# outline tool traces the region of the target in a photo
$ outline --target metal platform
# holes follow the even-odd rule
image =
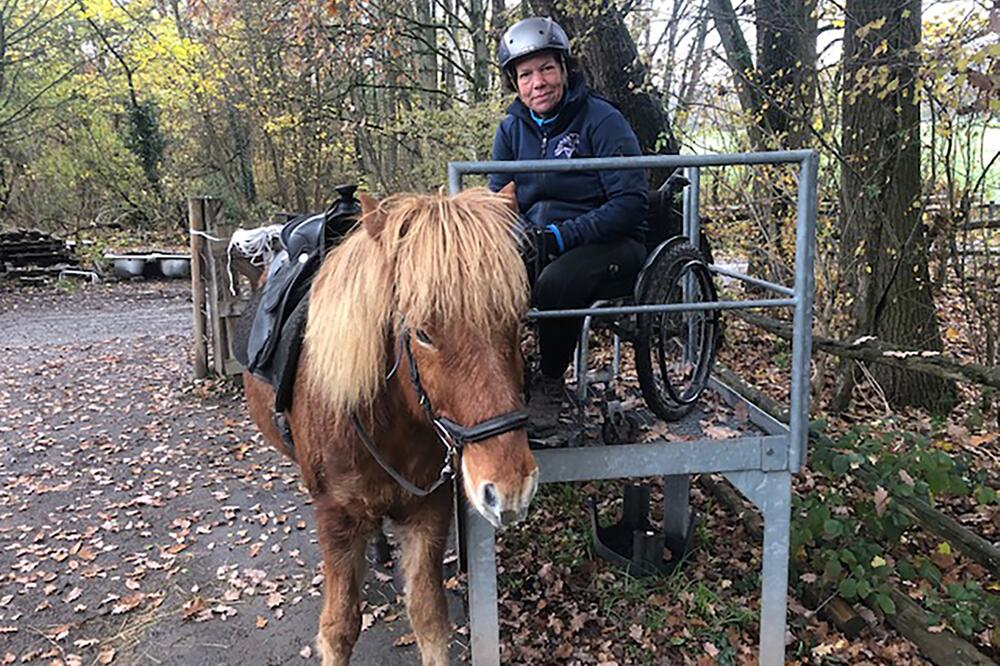
[[[453,194],[461,189],[463,174],[539,172],[661,167],[684,167],[690,183],[685,194],[685,234],[698,239],[699,168],[746,164],[799,164],[799,174],[794,287],[779,285],[714,266],[713,271],[774,291],[782,297],[764,300],[632,306],[614,308],[534,312],[535,317],[570,316],[602,317],[648,312],[765,307],[793,307],[790,421],[788,429],[749,404],[750,419],[767,434],[747,437],[535,451],[542,483],[656,476],[666,476],[664,491],[668,509],[663,519],[667,529],[686,528],[689,475],[697,473],[722,473],[761,511],[764,520],[759,663],[768,666],[783,664],[790,530],[791,476],[804,465],[808,432],[808,376],[811,346],[811,326],[818,156],[814,151],[783,151],[779,152],[692,156],[658,156],[510,162],[450,162],[449,183]],[[472,661],[475,666],[499,665],[499,642],[494,529],[474,509],[466,508],[470,630],[472,639]],[[736,393],[713,379],[712,385],[729,401],[743,401]]]

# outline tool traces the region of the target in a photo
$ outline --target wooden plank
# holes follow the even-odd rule
[[[201,250],[204,242],[199,233],[205,231],[204,218],[204,202],[202,198],[190,197],[188,201],[188,212],[190,235],[192,308],[193,312],[194,378],[199,379],[207,376],[207,352],[205,338],[205,288],[202,272],[203,259]]]
[[[224,261],[219,261],[217,249],[219,245],[224,245],[217,241],[209,241],[207,245],[207,275],[209,314],[212,339],[212,348],[213,370],[216,375],[225,376],[225,363],[228,356],[228,341],[225,329],[220,314],[220,307],[222,299],[221,290],[225,288],[224,274],[225,266]],[[221,201],[215,199],[205,198],[205,225],[207,233],[216,238],[220,238],[217,220]]]

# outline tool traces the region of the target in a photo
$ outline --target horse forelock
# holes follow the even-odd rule
[[[527,307],[527,279],[517,248],[519,240],[516,217],[502,198],[479,187],[451,197],[443,195],[397,195],[385,200],[380,207],[386,218],[381,234],[375,240],[360,226],[329,254],[312,286],[306,336],[308,378],[336,414],[346,414],[372,403],[383,385],[390,325],[400,315],[411,328],[437,323],[460,323],[478,330],[490,330],[521,318]]]
[[[410,326],[455,322],[481,329],[519,319],[526,309],[528,292],[525,273],[517,249],[518,242],[516,218],[502,198],[482,188],[465,190],[454,197],[439,195],[410,195],[390,200],[387,228],[395,242],[394,261],[394,277],[398,310]]]

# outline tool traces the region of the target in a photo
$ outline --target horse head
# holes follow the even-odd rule
[[[406,403],[415,421],[452,424],[462,430],[484,424],[500,424],[479,441],[470,441],[460,448],[463,485],[468,500],[494,527],[503,528],[523,518],[538,486],[538,469],[528,445],[523,414],[523,360],[520,351],[520,329],[528,298],[527,278],[518,251],[519,235],[512,192],[508,190],[498,195],[478,188],[450,197],[439,195],[412,195],[380,201],[363,194],[361,223],[369,240],[380,248],[384,267],[375,281],[389,286],[392,314],[385,320],[386,343],[382,349],[396,350],[399,375],[411,374],[411,381],[398,380],[406,393]]]

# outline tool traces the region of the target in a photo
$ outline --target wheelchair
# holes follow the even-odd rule
[[[644,402],[655,415],[666,421],[677,421],[692,411],[708,383],[722,338],[720,313],[716,308],[683,311],[645,312],[615,316],[605,325],[615,335],[611,372],[595,378],[595,382],[616,379],[620,368],[620,342],[624,340],[632,346],[640,389]],[[652,306],[685,303],[695,306],[718,301],[718,296],[710,268],[712,262],[711,247],[706,236],[701,233],[697,247],[683,233],[682,213],[674,200],[689,182],[683,176],[674,175],[658,190],[650,191],[647,217],[649,254],[637,278],[612,281],[605,286],[592,306],[594,313],[584,318],[574,364],[576,379],[576,401],[581,405],[586,403],[591,376],[587,363],[592,319],[602,309],[626,306]]]

